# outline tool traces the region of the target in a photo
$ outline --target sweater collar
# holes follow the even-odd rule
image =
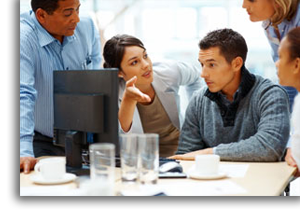
[[[248,71],[244,65],[243,66],[241,69],[241,82],[238,89],[239,90],[236,97],[235,97],[234,101],[239,101],[247,95],[253,86],[255,82],[255,76]],[[221,92],[217,92],[215,93],[210,92],[208,88],[207,89],[205,93],[205,96],[209,98],[210,100],[215,101],[219,101],[221,100],[220,96]]]

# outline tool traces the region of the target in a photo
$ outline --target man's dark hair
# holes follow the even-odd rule
[[[216,30],[209,33],[200,41],[199,46],[201,50],[206,50],[213,47],[218,47],[220,50],[220,54],[223,55],[228,63],[231,63],[233,59],[237,57],[241,57],[245,63],[247,55],[248,50],[247,45],[245,40],[239,33],[234,31],[231,29],[218,29],[220,30]]]
[[[59,7],[58,2],[60,1],[64,1],[62,0],[31,0],[31,6],[33,11],[36,12],[37,9],[40,8],[46,11],[49,15],[53,14],[54,11]]]
[[[125,48],[129,46],[137,46],[143,48],[145,51],[145,48],[142,42],[137,38],[129,35],[124,34],[122,35],[117,35],[113,37],[109,40],[106,43],[104,47],[103,53],[103,57],[105,61],[104,66],[104,68],[119,68],[119,70],[122,70],[120,66],[125,52]]]

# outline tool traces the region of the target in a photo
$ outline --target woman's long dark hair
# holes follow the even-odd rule
[[[119,70],[122,70],[120,66],[124,55],[125,49],[126,47],[131,46],[137,46],[143,48],[145,51],[145,48],[142,42],[137,38],[129,35],[124,34],[122,35],[117,35],[113,37],[107,41],[104,47],[103,53],[104,63],[104,68],[119,68]]]
[[[297,58],[300,58],[300,27],[297,27],[288,32],[288,35],[287,33],[286,37],[289,43],[289,45],[290,59],[293,60]]]

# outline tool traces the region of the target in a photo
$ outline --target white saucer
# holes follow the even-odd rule
[[[216,174],[201,174],[195,171],[195,165],[193,165],[188,171],[188,175],[190,178],[197,179],[203,179],[207,180],[214,179],[219,179],[227,177],[227,174],[223,172],[220,171]]]
[[[220,172],[216,174],[207,175],[203,174],[200,174],[196,172],[190,172],[189,175],[190,178],[197,179],[206,179],[204,180],[218,179],[225,178],[227,176],[226,173],[222,172]]]
[[[70,173],[66,173],[63,177],[63,178],[55,180],[48,180],[44,179],[41,175],[37,174],[34,174],[30,176],[31,181],[35,182],[33,183],[42,184],[48,185],[55,184],[60,184],[70,182],[74,180],[75,180],[76,176],[76,175]]]

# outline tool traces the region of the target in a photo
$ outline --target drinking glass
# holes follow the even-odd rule
[[[114,195],[115,172],[115,145],[110,143],[94,143],[89,146],[90,156],[90,171],[91,181],[93,184],[94,193],[92,194],[99,195],[105,195],[110,196]]]
[[[137,135],[133,134],[121,134],[119,138],[120,138],[120,148],[121,164],[122,178],[122,182],[136,182],[138,178],[139,173],[138,166],[138,142]]]
[[[153,134],[149,133],[151,134],[142,134],[138,135],[139,144],[140,172],[140,180],[141,184],[156,184],[158,179],[159,170],[159,135],[157,134]]]

